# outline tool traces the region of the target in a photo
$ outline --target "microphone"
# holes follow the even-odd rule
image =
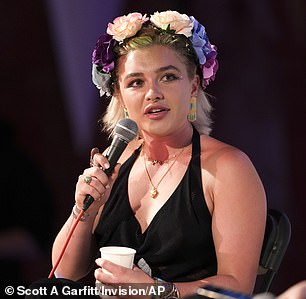
[[[110,176],[118,160],[128,144],[131,141],[137,136],[138,130],[137,124],[133,120],[128,118],[124,118],[119,121],[116,125],[114,131],[114,137],[110,146],[105,156],[108,160],[110,165],[111,166],[103,171],[109,176]],[[86,194],[84,201],[82,210],[86,211],[95,199],[91,196]]]
[[[132,120],[128,118],[124,119],[122,119],[116,124],[114,136],[113,140],[105,156],[108,160],[110,164],[110,167],[103,171],[109,176],[110,176],[118,160],[129,142],[133,140],[136,136],[138,132],[138,128],[136,123]]]

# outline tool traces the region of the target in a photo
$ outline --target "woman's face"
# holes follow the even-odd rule
[[[118,75],[119,83],[119,98],[124,106],[127,110],[130,118],[136,121],[141,131],[148,134],[158,136],[166,136],[183,128],[190,125],[187,119],[190,104],[189,101],[192,96],[196,96],[199,84],[199,79],[196,75],[192,80],[188,76],[186,67],[174,50],[160,45],[155,45],[150,47],[132,51],[126,56],[121,58]]]

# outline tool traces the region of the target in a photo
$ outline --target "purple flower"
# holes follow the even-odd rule
[[[117,41],[113,39],[111,35],[107,34],[103,34],[98,40],[94,49],[92,56],[92,63],[98,66],[102,69],[103,72],[108,73],[114,69],[114,56],[113,49],[117,43]]]
[[[210,80],[214,80],[216,72],[218,68],[218,63],[216,59],[217,54],[217,50],[215,46],[210,44],[207,35],[205,31],[205,27],[198,22],[192,15],[190,19],[193,23],[193,30],[192,34],[191,41],[199,59],[200,64],[203,72],[204,84],[204,88],[208,85]]]

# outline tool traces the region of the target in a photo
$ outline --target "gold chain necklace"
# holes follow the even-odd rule
[[[159,165],[160,166],[166,163],[168,163],[173,159],[174,159],[179,155],[180,155],[182,150],[178,153],[174,154],[167,159],[163,161],[155,159],[152,159],[147,156],[147,160],[147,161],[151,162],[151,164],[155,166],[155,165]],[[144,156],[146,156],[146,155],[147,154],[143,153]]]
[[[166,163],[169,163],[171,160],[176,158],[177,156],[177,154],[174,154],[174,155],[167,159],[163,161],[159,160],[153,160],[149,158],[147,160],[151,162],[153,166],[154,165],[158,165],[160,166]]]
[[[168,168],[166,172],[163,175],[159,181],[156,185],[153,184],[152,179],[147,168],[145,157],[143,154],[143,156],[144,164],[146,172],[147,175],[149,180],[152,187],[152,188],[150,191],[150,195],[152,198],[156,198],[157,197],[159,193],[158,191],[158,187],[162,181],[169,172],[175,163],[177,159],[182,153],[184,151],[185,147],[180,151],[180,153],[176,155],[174,160]]]

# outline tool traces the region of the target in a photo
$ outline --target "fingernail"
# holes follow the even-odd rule
[[[99,149],[96,147],[92,149],[91,152],[91,158],[93,158],[95,154],[99,153]]]
[[[107,189],[111,188],[110,187],[110,185],[108,184],[104,187]]]
[[[95,261],[95,263],[99,265],[101,263],[101,259],[99,258],[98,257]]]
[[[110,166],[111,165],[107,162],[105,163],[104,163],[103,167],[104,165],[104,169],[108,169]]]

